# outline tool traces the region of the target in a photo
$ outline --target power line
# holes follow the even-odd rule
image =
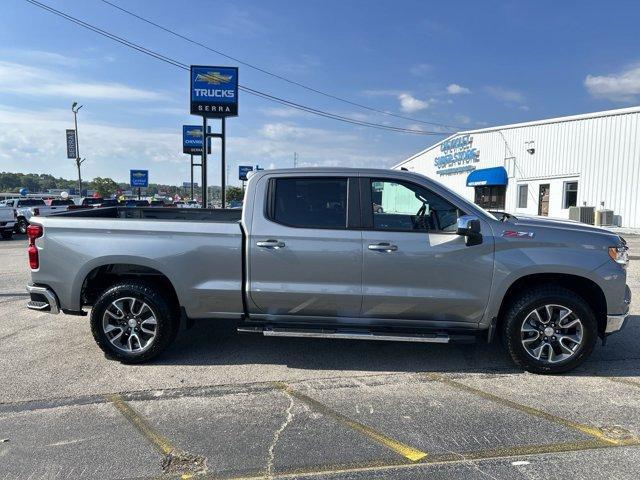
[[[336,114],[300,104],[257,90],[242,85],[238,85],[240,90],[255,96],[275,102],[296,109],[327,118],[351,124],[401,133],[406,133],[422,135],[443,135],[453,132],[438,132],[418,130],[399,127],[352,119]],[[135,50],[181,69],[189,71],[190,67],[186,64],[130,41],[56,9],[40,2],[36,0],[25,0],[29,3],[56,15],[64,19]]]
[[[102,2],[120,11],[166,32],[190,43],[198,46],[245,66],[270,76],[323,96],[354,106],[374,112],[418,123],[460,130],[461,127],[439,123],[426,121],[393,113],[385,110],[378,109],[314,88],[265,69],[243,60],[220,51],[169,28],[124,8],[108,0],[102,0]]]

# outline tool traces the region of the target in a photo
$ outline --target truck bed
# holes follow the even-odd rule
[[[199,221],[216,222],[235,222],[241,220],[242,209],[216,209],[182,208],[144,207],[106,207],[102,208],[92,208],[72,210],[65,212],[51,215],[57,217],[64,216],[78,218],[102,218],[125,219],[146,219],[169,220]]]

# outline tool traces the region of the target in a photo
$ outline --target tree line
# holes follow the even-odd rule
[[[60,189],[68,191],[77,188],[77,181],[65,179],[48,174],[20,173],[0,172],[0,192],[18,193],[21,188],[25,188],[31,193],[46,193],[51,189]],[[97,177],[90,181],[83,181],[83,188],[96,191],[103,197],[109,197],[115,195],[118,190],[131,190],[129,183],[119,183],[108,177]],[[179,195],[184,198],[190,196],[190,189],[172,185],[156,184],[151,183],[146,190],[146,196],[152,196],[157,194],[171,196]],[[229,200],[242,200],[243,192],[239,187],[227,187],[227,196]],[[211,187],[212,198],[220,198],[220,186]],[[201,195],[201,189],[197,188],[193,190],[196,196]]]

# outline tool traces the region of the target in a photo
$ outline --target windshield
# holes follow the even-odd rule
[[[18,207],[39,206],[44,206],[45,204],[44,200],[40,199],[26,199],[24,200],[19,200],[18,205]]]

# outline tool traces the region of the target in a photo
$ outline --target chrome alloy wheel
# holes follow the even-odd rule
[[[576,353],[583,341],[583,326],[582,322],[573,311],[566,307],[559,305],[552,304],[539,307],[528,314],[521,328],[521,342],[528,354],[537,360],[549,363],[557,363],[568,359]]]
[[[144,301],[131,297],[125,297],[114,300],[106,309],[102,321],[103,330],[108,340],[118,349],[128,353],[141,353],[147,350],[153,343],[157,330],[156,314]]]

